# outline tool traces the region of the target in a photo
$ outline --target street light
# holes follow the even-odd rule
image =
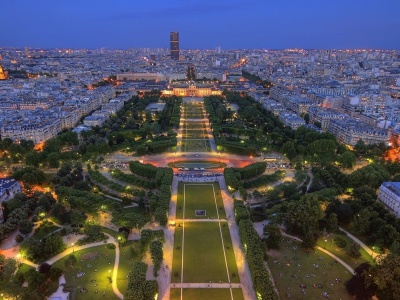
[[[73,252],[74,254],[74,243],[72,243]]]
[[[327,239],[323,240],[325,241],[324,249],[326,249],[326,247]]]

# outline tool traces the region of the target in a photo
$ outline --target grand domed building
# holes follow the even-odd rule
[[[4,70],[2,66],[0,64],[0,80],[4,80],[8,79],[8,72]]]
[[[182,96],[203,97],[213,95],[221,95],[223,90],[218,89],[211,83],[200,83],[192,81],[187,81],[185,82],[173,83],[169,85],[167,89],[162,91],[163,95],[169,95]]]

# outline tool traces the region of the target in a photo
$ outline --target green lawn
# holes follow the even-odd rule
[[[231,294],[229,289],[215,288],[202,288],[192,289],[186,288],[188,289],[183,289],[183,299],[194,300],[203,300],[208,299],[212,300],[216,299],[221,300],[232,300]],[[233,300],[243,300],[243,294],[241,289],[236,288],[232,290]],[[181,293],[181,289],[171,289],[170,300],[179,300]]]
[[[18,273],[24,273],[31,269],[35,269],[31,266],[23,263],[21,263],[18,269]]]
[[[198,218],[200,219],[217,218],[217,209],[218,207],[218,213],[220,218],[224,218],[226,217],[218,183],[204,183],[200,184],[192,183],[184,183],[180,182],[178,188],[177,217],[179,219],[183,218],[183,213],[184,201],[185,203],[185,218]],[[206,210],[206,216],[196,216],[196,210]],[[218,206],[216,207],[215,200]],[[215,192],[215,198],[213,197]]]
[[[34,231],[33,237],[40,240],[41,239],[47,235],[61,228],[54,225],[48,223],[43,225],[42,225]]]
[[[118,234],[118,232],[106,227],[101,227],[101,231],[103,231],[103,232],[108,234],[114,237],[115,238],[117,238]]]
[[[203,139],[208,138],[207,132],[204,130],[185,130],[182,135],[182,138],[185,139]]]
[[[358,258],[354,258],[350,256],[346,252],[353,240],[345,235],[330,234],[329,236],[324,238],[322,237],[317,241],[317,245],[329,251],[337,256],[352,267],[353,269],[362,263],[368,262],[374,266],[375,263],[371,256],[360,246],[360,250],[361,256]],[[347,245],[344,249],[339,247],[334,244],[334,238],[337,236],[341,236],[347,240]]]
[[[280,299],[322,299],[321,293],[326,292],[329,294],[329,299],[351,299],[345,288],[344,284],[351,276],[350,272],[332,258],[321,251],[316,250],[308,252],[302,249],[300,243],[296,242],[292,240],[284,239],[281,249],[269,251],[269,259],[268,263],[280,295]],[[305,289],[299,285],[306,285]],[[305,294],[301,291],[304,290]]]
[[[188,130],[192,129],[196,130],[200,130],[204,129],[205,125],[205,122],[185,122],[184,126],[184,130],[188,129]]]
[[[112,222],[118,226],[123,227],[121,226],[125,226],[127,218],[126,216],[132,213],[139,214],[143,217],[148,221],[151,219],[149,213],[146,212],[145,208],[142,208],[138,206],[134,207],[124,208],[119,208],[118,210],[114,210],[112,214]]]
[[[75,295],[75,299],[118,299],[114,293],[111,286],[110,279],[111,273],[114,265],[115,255],[115,249],[109,249],[107,245],[103,245],[74,252],[77,259],[76,265],[71,267],[65,268],[64,263],[66,257],[56,262],[53,266],[62,269],[66,279],[66,286],[70,288]],[[86,273],[82,276],[77,278],[77,274],[82,272]],[[88,289],[84,293],[80,290],[84,288]],[[96,255],[94,259],[89,257],[92,255]]]
[[[172,274],[171,278],[171,282],[178,283],[182,282],[181,281],[181,273],[182,251],[182,227],[180,227],[177,223],[175,230],[174,239],[174,243],[173,256],[171,274]]]
[[[228,278],[222,245],[221,237],[218,224],[217,222],[185,222],[184,243],[182,246],[182,239],[183,227],[177,226],[175,234],[174,256],[172,274],[172,282],[181,282],[181,272],[182,248],[184,252],[183,259],[183,282],[190,283],[205,283],[210,281],[217,282],[221,281],[228,282]],[[229,274],[232,282],[240,282],[237,273],[236,263],[234,257],[228,229],[227,227],[222,227],[228,266]]]
[[[124,246],[120,247],[120,257],[118,273],[117,277],[118,283],[118,288],[123,295],[127,290],[128,280],[127,276],[131,270],[132,266],[135,261],[141,261],[140,253],[139,248],[139,241],[128,241]],[[132,247],[134,252],[131,251]]]
[[[370,248],[374,250],[373,251],[378,253],[380,254],[384,254],[384,250],[380,247],[376,245],[372,244],[368,242],[368,237],[364,235],[359,235],[357,231],[354,228],[353,224],[351,223],[348,225],[341,225],[341,227],[356,237]]]
[[[200,140],[196,140],[184,139],[182,142],[182,152],[206,152],[210,150],[210,143],[208,139]]]
[[[240,277],[239,279],[238,273],[235,256],[234,257],[234,252],[232,243],[229,230],[228,225],[227,223],[223,223],[221,224],[221,228],[224,244],[226,257],[229,271],[230,281],[233,283],[239,283],[240,281]]]

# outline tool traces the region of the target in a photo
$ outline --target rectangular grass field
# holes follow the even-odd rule
[[[189,129],[200,130],[204,128],[205,128],[205,123],[203,122],[186,122],[184,125],[184,129],[187,130],[185,129],[191,130]]]
[[[200,139],[198,140],[190,139],[186,139],[182,141],[182,152],[205,152],[209,151],[210,147],[210,143],[208,139],[203,139],[205,140]]]
[[[187,139],[204,139],[208,138],[207,132],[204,130],[185,130],[184,132],[183,130],[182,138]]]
[[[180,182],[178,186],[178,193],[177,206],[176,219],[183,219],[183,208],[185,202],[185,218],[198,218],[200,219],[217,218],[217,208],[220,219],[226,217],[224,208],[218,183],[188,183]],[[206,216],[196,216],[195,210],[206,210]]]
[[[185,222],[184,229],[177,224],[175,235],[175,240],[173,256],[172,277],[171,282],[176,283],[181,282],[182,270],[182,251],[183,253],[183,276],[182,281],[185,283],[197,283],[220,282],[229,283],[228,277],[227,266],[231,282],[235,283],[239,282],[236,263],[230,238],[228,228],[222,227],[224,243],[224,249],[223,247],[218,222]],[[226,264],[225,259],[224,253],[226,256]]]
[[[201,300],[208,299],[212,300],[216,299],[221,300],[232,300],[231,295],[229,289],[216,288],[212,289],[202,288],[194,288],[192,289],[188,288],[183,290],[183,299],[197,300]],[[233,300],[244,300],[243,296],[242,289],[236,288],[232,290]],[[171,289],[170,300],[180,300],[181,293],[181,289]]]

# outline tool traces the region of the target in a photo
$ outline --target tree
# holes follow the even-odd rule
[[[21,234],[26,235],[32,232],[32,231],[34,224],[30,221],[27,219],[23,220],[21,220],[18,225],[19,225],[19,230]]]
[[[39,273],[48,273],[50,270],[51,269],[51,265],[47,263],[42,263],[38,268]]]
[[[318,226],[318,222],[322,217],[322,213],[318,199],[316,195],[310,195],[312,196],[307,196],[298,201],[294,201],[289,203],[287,212],[285,213],[284,222],[286,226],[290,232],[298,233],[304,236],[307,233],[314,231]]]
[[[343,237],[339,235],[334,238],[334,241],[335,245],[336,245],[341,248],[345,248],[347,245],[347,240]]]
[[[372,273],[373,267],[368,263],[364,263],[360,265],[355,269],[355,275],[345,283],[346,288],[349,293],[354,296],[356,300],[360,300],[371,299],[371,297],[375,295],[377,288],[376,284],[371,280],[372,276],[371,271]],[[389,297],[385,299],[390,299]]]
[[[294,143],[290,141],[289,141],[285,143],[284,143],[281,149],[281,151],[285,154],[288,159],[292,161],[297,155],[296,149]]]
[[[398,256],[400,256],[400,242],[399,240],[395,240],[392,244],[390,248],[390,254]]]
[[[0,281],[8,282],[13,276],[17,268],[17,263],[15,259],[11,258],[4,258],[6,257],[2,254],[0,254],[0,266],[1,264],[0,273]]]
[[[338,227],[338,219],[336,214],[335,213],[331,213],[328,218],[327,223],[327,228],[329,232],[333,232],[337,231]]]
[[[306,147],[311,160],[316,162],[325,164],[334,161],[336,158],[336,151],[337,145],[335,141],[331,139],[320,139],[313,142]]]
[[[360,156],[365,155],[368,149],[365,143],[360,139],[359,141],[358,139],[358,141],[354,147],[354,151],[356,152],[357,156]]]
[[[316,244],[316,240],[312,231],[308,231],[304,234],[302,246],[307,249],[314,249],[314,248]]]
[[[383,261],[382,263],[377,265],[374,269],[372,273],[373,281],[378,288],[377,295],[379,299],[391,299],[396,300],[400,299],[400,293],[399,295],[400,287],[400,283],[399,279],[400,273],[400,256],[389,254]]]
[[[357,243],[353,241],[350,245],[349,249],[347,250],[347,254],[348,254],[352,257],[357,258],[361,256],[360,249],[360,245]]]
[[[134,213],[130,213],[130,214],[125,215],[125,217],[127,220],[127,226],[130,228],[139,229],[143,228],[147,221],[142,215]]]
[[[267,244],[268,247],[272,249],[279,249],[282,239],[282,234],[279,226],[271,224],[269,224],[263,227],[263,236],[266,240]]]
[[[152,231],[148,229],[146,229],[141,231],[140,244],[140,248],[142,253],[144,253],[146,250],[152,239]]]
[[[379,217],[378,213],[369,208],[364,208],[356,214],[354,215],[353,219],[353,223],[352,223],[355,229],[359,234],[364,235],[370,232],[370,226],[371,222],[369,221],[373,218],[374,219]]]
[[[59,168],[60,163],[59,162],[60,158],[60,154],[59,153],[51,152],[47,157],[47,161],[50,168]]]
[[[163,258],[163,249],[162,242],[158,240],[155,240],[151,242],[150,247],[150,252],[154,267],[153,274],[154,274],[154,278],[158,276],[158,272],[160,268]]]
[[[56,234],[52,234],[44,239],[44,247],[43,251],[46,256],[49,257],[59,253],[66,249],[66,245],[63,241],[62,237],[60,235]]]
[[[337,215],[338,221],[343,224],[349,224],[351,221],[353,214],[353,212],[350,205],[346,203],[343,203],[336,207],[336,211],[335,212]]]
[[[125,231],[122,231],[118,233],[117,238],[119,244],[121,245],[125,245],[127,241],[128,235],[129,234]]]
[[[85,213],[79,210],[72,210],[72,211],[70,215],[71,224],[77,226],[78,226],[84,223],[86,219],[86,217]]]
[[[41,158],[39,153],[33,150],[33,151],[28,152],[25,156],[25,164],[29,166],[38,167],[41,162]]]
[[[349,168],[353,168],[356,163],[356,158],[354,154],[350,151],[345,151],[340,157],[339,162],[344,166],[342,167]]]

